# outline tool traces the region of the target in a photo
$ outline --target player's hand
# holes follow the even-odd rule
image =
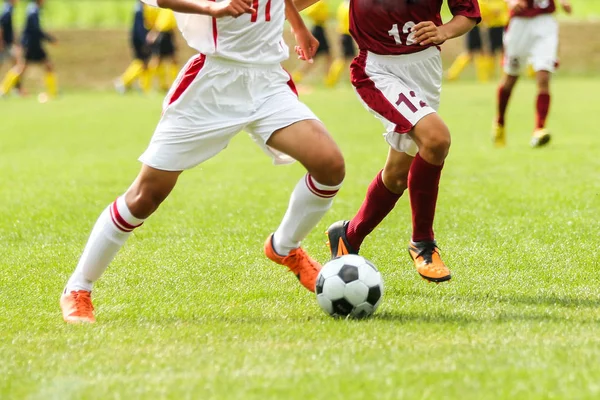
[[[510,0],[509,3],[509,7],[511,11],[515,13],[519,13],[526,9],[527,8],[527,4],[526,0]]]
[[[425,21],[419,23],[412,27],[411,31],[414,35],[414,39],[418,44],[423,46],[425,45],[434,44],[438,45],[444,43],[448,38],[446,34],[441,27],[437,26],[431,21]]]
[[[562,0],[561,3],[562,7],[565,12],[566,13],[570,15],[572,12],[572,7],[569,1],[565,0]]]
[[[319,46],[319,42],[312,34],[308,29],[302,29],[300,30],[292,30],[292,32],[295,36],[297,45],[295,47],[295,51],[298,56],[298,59],[305,61],[312,64],[314,62],[313,59]]]
[[[225,0],[227,1],[217,2],[211,3],[212,9],[211,16],[218,18],[229,16],[236,18],[244,14],[252,14],[257,12],[252,6],[252,0]]]

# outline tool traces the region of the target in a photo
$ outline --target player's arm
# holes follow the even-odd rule
[[[4,49],[4,42],[3,29],[0,28],[0,51],[3,51]]]
[[[217,18],[228,16],[238,17],[249,12],[251,14],[257,12],[252,7],[252,0],[230,0],[218,2],[203,0],[156,0],[155,3],[162,8],[167,8],[179,13],[196,14],[208,15]]]
[[[411,30],[414,34],[415,41],[423,46],[432,44],[439,45],[450,39],[461,36],[473,29],[477,23],[481,22],[481,14],[477,0],[447,0],[451,12],[454,17],[448,22],[440,26],[436,26],[432,21],[427,21],[421,22],[414,26]]]
[[[311,6],[319,1],[320,0],[295,0],[293,1],[295,6],[298,11],[301,11]]]
[[[296,39],[297,45],[295,49],[299,59],[312,63],[314,55],[315,55],[319,45],[318,41],[307,28],[294,3],[294,0],[285,0],[285,11],[286,17],[291,26]]]
[[[527,1],[525,0],[506,0],[510,10],[515,13],[519,13],[526,9],[527,7]]]
[[[561,2],[560,2],[562,7],[565,12],[566,13],[570,15],[572,12],[572,7],[570,1],[566,0],[561,0]]]

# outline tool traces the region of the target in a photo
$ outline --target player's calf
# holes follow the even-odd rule
[[[127,191],[125,195],[125,199],[131,213],[138,218],[145,219],[151,215],[169,195],[176,183],[181,171],[169,171],[159,170],[143,164],[142,170],[132,185]]]

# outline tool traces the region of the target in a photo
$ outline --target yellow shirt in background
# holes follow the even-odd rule
[[[177,22],[174,15],[173,11],[168,9],[160,9],[159,13],[157,17],[154,29],[160,32],[169,32],[173,30],[177,27]]]
[[[324,26],[329,18],[329,9],[326,2],[323,0],[321,0],[306,9],[304,12],[307,17],[310,18],[314,25],[320,26]]]
[[[155,7],[150,6],[146,4],[143,5],[144,24],[147,30],[152,30],[155,24],[160,11],[160,9]]]
[[[483,22],[487,27],[503,27],[508,25],[509,17],[509,11],[507,2],[504,0],[479,0],[480,9]]]
[[[337,10],[338,30],[339,34],[345,34],[350,35],[350,24],[349,11],[350,5],[349,1],[343,1],[339,6]]]

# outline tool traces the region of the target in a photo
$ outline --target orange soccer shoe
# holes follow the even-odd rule
[[[290,271],[294,273],[302,285],[311,292],[315,291],[316,280],[319,272],[322,268],[320,264],[314,260],[301,248],[297,248],[293,250],[286,256],[282,256],[276,253],[273,244],[273,233],[267,239],[264,246],[265,255],[271,260],[276,263],[288,267]]]
[[[450,280],[451,276],[450,270],[447,268],[441,259],[438,248],[435,241],[429,242],[410,242],[408,249],[408,251],[415,264],[417,271],[421,276],[425,280],[438,283]]]
[[[64,292],[60,300],[60,304],[65,322],[74,324],[79,323],[94,323],[95,319],[93,311],[94,310],[91,299],[91,292],[82,290],[76,291]]]

